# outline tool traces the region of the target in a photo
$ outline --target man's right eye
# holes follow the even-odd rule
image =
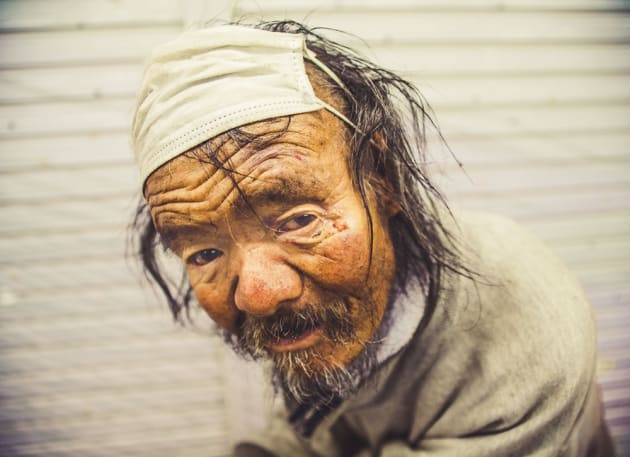
[[[222,255],[224,254],[216,249],[205,249],[195,253],[188,258],[187,262],[194,265],[198,266],[202,266],[207,264],[211,262]]]

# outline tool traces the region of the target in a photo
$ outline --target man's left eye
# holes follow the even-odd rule
[[[284,222],[278,227],[277,232],[286,232],[291,231],[298,230],[307,226],[315,220],[316,216],[312,214],[303,214],[292,218]]]

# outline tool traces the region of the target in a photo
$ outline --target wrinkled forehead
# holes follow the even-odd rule
[[[264,148],[276,142],[281,141],[290,135],[288,131],[291,121],[291,117],[281,117],[262,121],[235,128],[217,136],[169,160],[152,172],[145,181],[144,194],[146,196],[166,191],[185,179],[192,186],[198,185],[207,180],[219,169],[234,171],[243,162],[250,158]]]
[[[236,182],[241,182],[252,173],[259,173],[261,166],[274,176],[273,166],[283,166],[286,162],[269,159],[284,157],[291,157],[304,164],[308,162],[309,167],[338,167],[348,159],[349,141],[348,129],[337,117],[325,110],[270,119],[239,127],[218,136],[170,160],[151,173],[145,183],[144,194],[151,206],[155,202],[151,196],[178,188],[205,188],[209,193],[213,193],[213,187],[229,174],[230,189]],[[308,175],[291,178],[308,179]]]

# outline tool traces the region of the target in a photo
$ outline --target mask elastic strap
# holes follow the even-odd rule
[[[307,48],[305,43],[303,48],[304,52],[304,57],[322,71],[334,82],[356,103],[356,99],[340,78],[327,66],[317,58],[316,54],[308,48]],[[367,136],[361,129],[346,116],[338,110],[329,104],[318,98],[319,101],[323,106],[327,110],[353,128],[354,130],[362,135]],[[379,150],[383,148],[375,142],[373,138],[369,138],[369,142]]]
[[[356,102],[356,100],[352,94],[341,80],[331,69],[318,59],[315,53],[304,45],[304,57],[322,71],[346,93],[352,100]],[[334,107],[318,98],[318,99],[327,110],[355,129],[358,133],[363,133],[358,128],[350,119]]]

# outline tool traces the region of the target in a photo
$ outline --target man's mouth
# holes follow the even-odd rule
[[[299,335],[288,337],[279,338],[269,342],[268,345],[269,350],[276,352],[284,352],[300,350],[313,346],[321,340],[324,332],[318,327],[308,329]]]
[[[242,333],[239,337],[239,346],[252,355],[261,356],[265,353],[269,355],[302,351],[317,345],[324,340],[337,343],[351,340],[354,334],[354,329],[349,310],[350,306],[345,300],[330,300],[327,304],[307,305],[298,310],[293,310],[289,308],[282,308],[273,315],[259,318],[245,315],[240,325]]]

